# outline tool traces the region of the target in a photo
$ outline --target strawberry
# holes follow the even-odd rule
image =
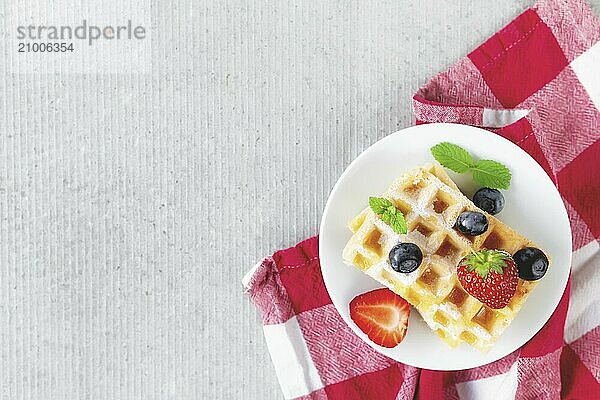
[[[410,311],[409,303],[401,297],[386,288],[382,288],[361,294],[353,299],[350,303],[350,315],[352,319],[361,330],[375,343],[381,346],[389,348],[395,347],[404,337],[406,333]]]
[[[518,270],[515,263],[508,253],[496,250],[482,250],[471,253],[460,261],[457,270],[458,279],[465,290],[474,297],[489,307],[495,309],[504,308],[508,303],[515,293],[518,281]]]

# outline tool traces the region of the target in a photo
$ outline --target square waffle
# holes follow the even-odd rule
[[[525,247],[536,245],[491,215],[484,212],[489,222],[488,230],[484,234],[473,237],[466,236],[453,228],[459,213],[469,210],[482,212],[462,193],[439,164],[435,163],[416,168],[403,175],[386,190],[383,196],[391,201],[404,214],[408,227],[407,235],[398,235],[368,207],[350,221],[349,227],[353,234],[343,250],[344,261],[357,267],[404,298],[418,310],[431,329],[452,348],[463,341],[483,352],[487,352],[514,318],[536,285],[537,281],[526,281],[519,278],[516,293],[504,309],[491,309],[467,293],[462,287],[456,275],[456,269],[460,260],[472,251],[483,249],[505,250],[511,254]],[[394,271],[389,262],[388,255],[391,248],[399,242],[413,242],[422,249],[423,260],[419,268],[408,274]]]

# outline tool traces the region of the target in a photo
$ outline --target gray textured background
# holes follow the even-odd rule
[[[242,291],[240,278],[259,258],[316,233],[326,195],[345,166],[366,147],[387,134],[412,124],[410,95],[430,77],[451,64],[530,5],[532,1],[357,1],[187,2],[153,1],[152,6],[152,63],[149,74],[11,74],[1,64],[0,101],[0,395],[2,399],[278,399],[281,395],[262,335],[259,316]],[[595,11],[600,10],[600,0],[592,0]]]

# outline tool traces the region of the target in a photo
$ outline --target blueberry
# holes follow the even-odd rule
[[[472,236],[480,235],[484,233],[488,228],[488,221],[486,217],[483,213],[475,211],[465,211],[460,214],[457,219],[455,226],[455,228],[464,234]]]
[[[399,243],[392,248],[389,254],[389,259],[392,267],[396,272],[407,273],[412,272],[418,268],[422,261],[423,255],[421,249],[416,244],[410,243]]]
[[[476,206],[492,215],[499,213],[503,208],[505,203],[505,199],[500,191],[496,189],[491,189],[485,187],[480,189],[475,193],[473,197],[473,201]]]
[[[516,252],[513,256],[513,258],[518,269],[519,277],[525,280],[532,281],[542,278],[545,274],[549,265],[549,261],[547,257],[539,248],[527,247]]]

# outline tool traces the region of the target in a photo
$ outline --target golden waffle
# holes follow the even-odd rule
[[[354,265],[404,298],[419,311],[427,323],[445,342],[454,347],[463,341],[484,352],[488,350],[514,318],[538,282],[519,279],[515,295],[504,309],[491,309],[464,291],[457,278],[456,267],[459,261],[472,251],[484,248],[504,250],[512,254],[524,247],[536,245],[491,215],[484,213],[489,221],[488,231],[479,236],[469,238],[453,228],[459,214],[466,210],[480,211],[468,198],[463,195],[441,166],[436,163],[417,168],[403,175],[387,189],[383,196],[393,202],[404,214],[408,225],[408,233],[399,236],[368,207],[350,221],[349,226],[353,234],[343,251],[344,262]],[[400,242],[412,242],[420,247],[423,254],[423,261],[417,270],[407,274],[394,271],[389,264],[388,254],[392,247]]]

